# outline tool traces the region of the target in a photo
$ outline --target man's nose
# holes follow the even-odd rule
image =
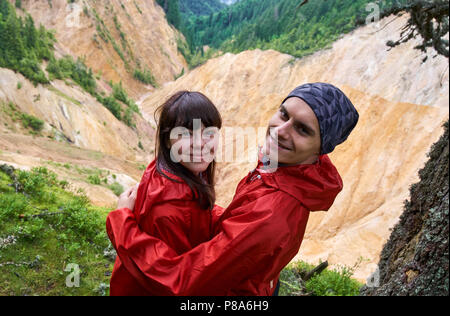
[[[292,124],[291,120],[287,120],[289,121],[284,122],[275,129],[278,136],[278,138],[285,139],[287,139],[289,134],[289,132],[292,126]]]

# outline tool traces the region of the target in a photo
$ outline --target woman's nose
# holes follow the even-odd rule
[[[193,138],[192,140],[192,144],[194,148],[200,149],[204,146],[205,142],[202,136],[201,132],[194,132]]]

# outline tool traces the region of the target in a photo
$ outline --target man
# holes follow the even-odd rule
[[[339,144],[345,141],[358,122],[359,116],[351,101],[336,87],[323,83],[301,85],[292,91],[269,122],[267,137],[262,152],[265,162],[276,159],[279,167],[275,170],[267,170],[263,162],[238,184],[234,199],[217,221],[214,238],[181,255],[177,254],[160,240],[144,233],[139,229],[133,214],[135,194],[133,190],[127,191],[119,201],[118,209],[108,215],[107,228],[109,237],[125,267],[142,286],[162,295],[273,295],[281,271],[298,252],[303,238],[310,211],[329,210],[343,186],[341,177],[327,155]]]

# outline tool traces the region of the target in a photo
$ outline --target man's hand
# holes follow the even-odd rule
[[[132,211],[134,211],[134,208],[137,195],[137,191],[139,186],[139,183],[132,187],[131,187],[120,195],[118,202],[117,209],[127,208],[131,210]]]

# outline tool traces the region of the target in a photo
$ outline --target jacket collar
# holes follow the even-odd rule
[[[343,183],[338,171],[327,155],[322,155],[315,164],[300,165],[294,166],[281,166],[271,173],[264,170],[263,163],[260,161],[256,170],[260,174],[263,181],[266,185],[273,187],[290,195],[296,199],[311,211],[326,211],[332,206],[338,194],[343,188]]]

